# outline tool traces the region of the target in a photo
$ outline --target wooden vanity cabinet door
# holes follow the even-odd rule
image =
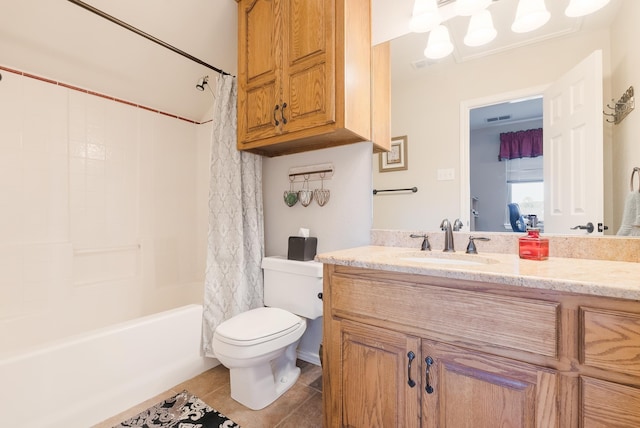
[[[422,427],[431,428],[454,428],[463,427],[486,428],[502,427],[521,428],[559,428],[557,405],[558,397],[558,376],[555,371],[517,361],[468,350],[445,344],[423,340],[422,355],[423,370]],[[425,358],[430,358],[433,362],[429,368],[425,362]],[[428,384],[433,390],[429,394],[425,389]]]
[[[581,377],[581,384],[582,397],[581,422],[581,428],[640,428],[640,389],[603,380],[586,377]]]
[[[340,330],[342,350],[340,387],[341,407],[341,420],[332,426],[369,428],[382,427],[396,427],[411,428],[420,426],[420,398],[421,394],[420,369],[420,342],[418,338],[395,332],[348,321],[342,321]],[[408,352],[414,353],[411,370],[411,379],[416,382],[412,388],[408,383]]]

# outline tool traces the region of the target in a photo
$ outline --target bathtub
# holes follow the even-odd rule
[[[85,428],[102,421],[125,410],[217,365],[219,361],[201,356],[202,305],[189,305],[105,328],[0,360],[0,417],[2,426]]]

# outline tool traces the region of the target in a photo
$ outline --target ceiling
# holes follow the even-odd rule
[[[66,0],[15,0],[4,5],[0,18],[0,64],[6,66],[123,99],[196,121],[207,121],[213,100],[210,93],[195,90],[195,83],[204,75],[216,76],[214,71],[161,47]],[[235,0],[86,0],[85,2],[205,62],[235,75],[237,71],[237,4]],[[498,33],[497,39],[483,48],[467,48],[461,41],[466,30],[466,18],[447,21],[455,47],[454,54],[440,62],[460,62],[534,42],[571,33],[595,25],[610,15],[620,0],[615,0],[595,17],[568,20],[562,13],[569,0],[550,0],[545,3],[554,16],[543,28],[525,36],[513,33],[508,29],[515,13],[516,0],[499,0],[490,6]],[[374,43],[395,39],[407,33],[414,0],[372,0],[373,13],[372,22]],[[400,54],[403,72],[415,72],[410,63],[424,59],[422,52],[426,44],[426,34],[414,34],[400,39],[404,45],[394,45],[394,64]]]

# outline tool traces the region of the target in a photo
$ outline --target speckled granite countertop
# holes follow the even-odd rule
[[[476,255],[467,255],[462,250],[452,255],[436,250],[422,253],[414,248],[382,246],[365,246],[320,254],[315,258],[323,263],[407,273],[466,280],[484,281],[507,285],[526,287],[636,300],[640,300],[640,263],[569,258],[552,257],[544,261],[522,260],[515,254],[483,253]],[[474,259],[483,263],[468,265],[442,264],[438,262],[430,263],[407,259],[422,257],[436,258],[441,257],[474,261]]]

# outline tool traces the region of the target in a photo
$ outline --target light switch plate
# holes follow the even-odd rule
[[[438,169],[437,172],[437,180],[440,181],[445,181],[454,180],[455,178],[455,173],[453,168],[449,168],[445,169]]]

